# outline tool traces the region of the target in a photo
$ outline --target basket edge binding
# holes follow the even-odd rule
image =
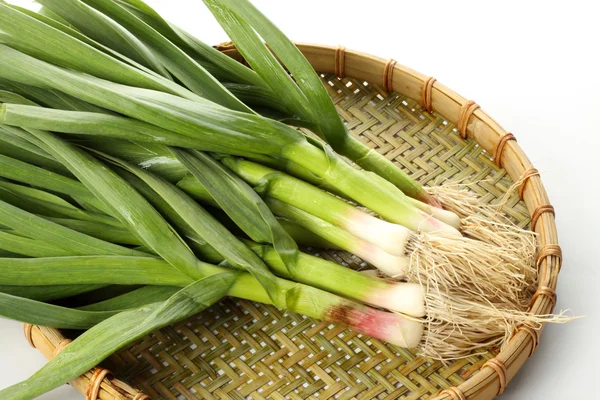
[[[395,91],[417,101],[429,112],[435,112],[456,126],[462,139],[471,138],[486,151],[500,168],[504,168],[514,181],[519,183],[519,195],[526,205],[532,220],[532,228],[538,235],[538,256],[536,260],[539,272],[538,288],[532,298],[531,311],[538,314],[550,314],[556,303],[556,283],[562,260],[554,218],[555,214],[541,181],[540,176],[518,144],[514,135],[506,131],[474,102],[463,97],[440,83],[435,78],[424,75],[396,62],[344,48],[311,44],[295,43],[316,70],[325,73],[332,73],[339,77],[347,76],[381,85],[390,91]],[[542,327],[520,326],[502,352],[485,364],[478,373],[459,386],[441,391],[434,399],[439,400],[469,399],[488,400],[500,395],[517,372],[538,347]],[[149,398],[139,391],[105,373],[99,373],[97,368],[77,378],[71,384],[88,399],[126,400],[143,400]],[[25,335],[30,344],[38,349],[49,359],[53,358],[55,350],[65,339],[58,330],[25,324]],[[241,60],[238,52],[231,43],[224,43],[215,47],[233,58]],[[92,378],[103,376],[100,382]],[[98,391],[88,390],[96,386]]]

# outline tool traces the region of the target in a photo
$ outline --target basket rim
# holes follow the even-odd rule
[[[434,78],[418,72],[395,61],[348,49],[342,46],[332,46],[307,43],[295,43],[317,72],[333,74],[339,78],[350,77],[381,86],[387,91],[395,92],[417,101],[425,110],[436,113],[455,125],[463,139],[471,138],[491,156],[495,164],[504,169],[519,186],[519,196],[525,203],[531,218],[531,228],[538,236],[538,250],[536,261],[539,272],[538,288],[532,298],[530,311],[540,314],[551,314],[556,302],[556,286],[562,260],[554,216],[554,209],[550,203],[539,174],[517,142],[513,134],[505,130],[473,101],[465,98],[442,84]],[[523,326],[518,329],[503,350],[492,359],[484,364],[479,371],[462,384],[440,392],[434,400],[455,400],[468,399],[489,400],[502,393],[512,378],[537,348],[543,325],[538,328]],[[24,324],[25,336],[32,347],[39,349],[47,359],[52,359],[64,344],[65,338],[59,330]],[[115,399],[122,398],[140,400],[146,397],[141,392],[114,378],[107,377],[100,384],[100,396]],[[70,383],[79,391],[85,394],[90,386],[95,386],[99,382],[92,382],[97,375],[90,371]],[[230,41],[214,47],[228,55],[240,60],[240,55]]]

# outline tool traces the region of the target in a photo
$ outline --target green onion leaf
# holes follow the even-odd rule
[[[45,143],[54,157],[60,161],[98,198],[105,204],[120,221],[146,245],[166,260],[172,265],[189,276],[197,278],[203,276],[199,270],[199,262],[187,246],[172,228],[152,206],[133,188],[125,181],[99,161],[89,154],[62,140],[52,133],[38,130],[29,130],[33,135]]]
[[[78,208],[62,198],[50,193],[37,189],[4,181],[0,179],[0,192],[8,191],[19,199],[19,201],[32,204],[48,210],[51,214],[41,213],[50,216],[55,213],[67,217],[93,222],[100,223],[116,227],[122,227],[122,224],[114,218],[104,214],[87,211]],[[22,205],[11,203],[24,208]],[[0,193],[0,199],[3,195]]]
[[[80,310],[89,311],[121,311],[129,309],[142,307],[151,303],[166,300],[182,288],[179,287],[171,286],[145,286],[124,294],[113,297],[109,299],[77,308]]]
[[[272,299],[276,299],[275,293],[278,289],[274,276],[260,258],[249,249],[203,208],[191,198],[174,185],[141,169],[112,157],[105,156],[110,161],[132,173],[142,180],[167,202],[180,217],[203,239],[225,258],[232,266],[249,271],[263,286]],[[228,196],[237,197],[237,193],[231,191]]]
[[[111,0],[84,0],[84,2],[114,20],[134,35],[147,46],[166,68],[172,74],[188,88],[197,95],[208,99],[234,110],[252,112],[250,109],[229,92],[211,75],[200,65],[175,45],[125,8]],[[58,7],[62,7],[61,1]]]
[[[0,249],[10,251],[22,255],[30,257],[49,257],[66,256],[71,255],[71,252],[54,246],[45,242],[28,238],[3,230],[0,233]]]
[[[294,276],[294,270],[299,252],[296,243],[282,227],[264,202],[252,188],[223,165],[205,154],[197,151],[187,151],[179,149],[172,149],[177,158],[186,166],[194,177],[199,180],[225,213],[255,242],[272,244],[284,262],[291,276]]]
[[[80,285],[94,284],[147,285],[158,285],[185,286],[193,280],[172,267],[162,259],[150,257],[96,256],[71,256],[69,257],[11,258],[0,258],[0,285],[18,285],[31,286],[75,284]]]
[[[0,200],[0,224],[8,227],[12,229],[17,233],[46,243],[75,255],[97,255],[99,254],[133,256],[146,254],[140,252],[100,240],[83,234],[22,210],[19,208]]]
[[[19,297],[27,298],[33,300],[48,302],[49,301],[65,298],[93,291],[100,288],[105,287],[102,285],[55,285],[33,286],[22,286],[0,285],[0,292]]]
[[[68,228],[99,239],[105,241],[113,243],[125,245],[142,246],[142,241],[124,227],[117,227],[100,223],[75,219],[65,218],[43,217],[46,219]]]
[[[137,62],[153,70],[166,78],[170,79],[170,75],[153,52],[148,49],[139,39],[113,20],[93,8],[78,0],[39,0],[38,2],[48,9],[53,11],[57,15],[61,17],[79,31],[88,37],[95,40]]]
[[[114,311],[81,311],[49,304],[25,298],[15,296],[4,293],[0,293],[0,316],[6,318],[12,319],[31,324],[64,329],[88,329],[110,317],[116,314]]]
[[[97,365],[111,354],[153,331],[191,316],[205,309],[222,298],[237,278],[237,274],[230,272],[208,277],[194,283],[181,290],[164,302],[155,303],[135,310],[120,313],[100,323],[87,331],[63,349],[59,354],[28,380],[0,391],[0,398],[15,399],[30,399],[55,388],[82,374]]]
[[[67,34],[4,4],[0,3],[0,24],[2,28],[1,38],[3,43],[39,59],[48,61],[54,64],[84,72],[96,76],[118,82],[156,90],[162,90],[192,98],[196,97],[180,86],[164,78],[152,75],[126,64]]]
[[[76,199],[82,200],[91,204],[98,208],[105,209],[100,201],[98,201],[82,183],[76,180],[15,159],[0,154],[0,176],[15,181],[20,182],[55,192],[69,195]]]

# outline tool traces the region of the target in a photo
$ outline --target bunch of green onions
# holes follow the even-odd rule
[[[440,359],[460,358],[479,348],[503,343],[512,325],[544,319],[522,311],[535,276],[531,260],[535,246],[532,235],[507,225],[480,241],[460,235],[466,220],[440,207],[434,196],[385,159],[350,136],[316,73],[293,44],[246,0],[204,0],[250,65],[248,69],[165,20],[140,0],[37,0],[44,7],[37,13],[0,2],[0,282],[0,315],[28,323],[59,328],[86,330],[51,362],[26,381],[0,391],[0,398],[29,399],[75,378],[121,348],[152,331],[198,313],[227,295],[264,303],[316,318],[344,324],[359,332]],[[302,252],[297,245],[347,250],[377,268],[385,280]],[[74,296],[87,303],[76,308],[61,306]],[[327,143],[310,138],[294,127],[305,126]],[[351,167],[339,155],[347,156],[368,171]],[[512,245],[500,248],[504,235],[511,235]],[[97,292],[105,293],[102,301],[95,301]]]

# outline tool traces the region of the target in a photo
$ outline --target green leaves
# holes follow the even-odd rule
[[[122,227],[119,221],[111,217],[104,214],[82,210],[60,197],[44,191],[21,185],[13,184],[0,179],[0,198],[3,198],[2,194],[8,192],[17,198],[17,203],[11,203],[25,209],[24,204],[30,204],[39,210],[37,214],[42,214],[51,216],[55,214],[72,218],[77,218],[81,220],[105,224],[111,226]]]
[[[213,248],[223,256],[232,266],[249,271],[261,284],[273,299],[275,299],[275,293],[278,289],[274,276],[258,256],[257,256],[196,202],[174,185],[131,165],[113,158],[109,158],[110,161],[132,173],[142,180],[164,200],[182,220]],[[236,197],[237,193],[229,192],[229,196]],[[177,156],[180,150],[174,150]]]
[[[288,147],[307,140],[302,134],[285,124],[255,115],[233,111],[203,99],[192,101],[165,93],[127,86],[96,78],[73,71],[64,70],[11,49],[0,44],[0,77],[31,85],[59,90],[100,107],[115,111],[177,133],[202,140],[202,146],[196,145],[197,149],[233,154],[244,155],[251,153],[267,154],[274,156],[281,154]]]
[[[71,254],[69,251],[53,246],[42,241],[30,239],[22,236],[16,235],[6,231],[0,231],[0,249],[30,257],[46,257],[67,256]]]
[[[145,254],[143,253],[94,238],[72,230],[55,223],[22,210],[19,208],[0,200],[0,225],[6,226],[12,229],[17,233],[21,234],[33,239],[41,241],[68,252],[72,255],[95,255],[99,254],[132,256]]]
[[[48,9],[52,10],[55,14],[61,17],[82,33],[88,37],[95,40],[151,69],[165,77],[171,79],[169,74],[158,59],[139,39],[113,20],[82,2],[78,0],[39,0],[38,2]]]
[[[3,32],[0,36],[0,41],[35,57],[62,66],[74,69],[117,82],[134,85],[151,89],[170,91],[176,93],[183,93],[177,85],[165,79],[152,76],[126,64],[112,57],[65,33],[8,6],[0,3],[0,23]]]
[[[53,156],[59,160],[99,199],[105,204],[120,221],[146,245],[175,267],[190,277],[198,278],[203,275],[199,270],[199,262],[190,250],[172,228],[152,206],[133,188],[125,181],[99,161],[87,153],[63,141],[51,133],[37,130],[31,130],[32,134],[47,145]]]
[[[172,149],[174,153],[181,162],[188,167],[190,172],[204,187],[217,203],[238,226],[256,242],[272,244],[284,262],[289,272],[293,277],[298,254],[298,249],[296,244],[293,240],[278,222],[265,203],[254,190],[223,165],[205,154],[198,152],[190,152],[177,149]]]
[[[99,239],[112,243],[139,246],[142,245],[141,240],[124,227],[117,227],[96,222],[67,218],[59,218],[45,217],[46,219],[68,228]]]
[[[221,74],[226,76],[225,81],[251,84],[259,86],[263,84],[262,80],[255,72],[193,36],[176,26],[165,21],[156,11],[140,0],[117,0],[118,3],[149,25],[197,61],[204,60],[203,67],[206,62],[214,68],[218,68]]]
[[[194,93],[231,109],[246,112],[252,111],[229,92],[211,75],[200,65],[175,45],[125,8],[111,0],[85,0],[83,1],[113,19],[134,35],[149,48],[162,65],[188,88]],[[59,8],[63,6],[61,1]]]
[[[77,285],[98,284],[118,284],[123,285],[134,284],[184,286],[192,282],[191,278],[173,268],[162,259],[151,257],[93,256],[87,256],[71,257],[25,258],[0,258],[0,285],[19,285],[32,286],[73,284]]]
[[[24,162],[0,154],[0,176],[9,179],[56,192],[69,195],[76,199],[82,200],[101,207],[103,206],[98,201],[82,183],[76,180]]]
[[[67,329],[87,329],[116,314],[110,311],[101,311],[97,312],[76,310],[44,303],[3,293],[0,293],[0,316],[6,318],[12,319],[27,323],[44,326]]]
[[[182,288],[171,286],[145,286],[138,289],[101,301],[78,308],[79,310],[90,311],[121,311],[129,309],[138,308],[152,303],[166,300]]]
[[[176,293],[167,300],[133,310],[120,313],[96,325],[77,338],[39,371],[27,380],[0,391],[0,398],[27,399],[35,397],[67,382],[94,367],[115,351],[155,330],[186,318],[205,309],[219,300],[225,295],[238,276],[234,271],[211,276],[193,283]]]
[[[247,0],[204,0],[205,3],[252,67],[263,79],[289,109],[297,115],[314,123],[319,127],[314,131],[334,147],[344,141],[348,135],[344,125],[322,83],[314,69],[294,44],[269,20]],[[261,37],[267,44],[262,43]],[[290,76],[283,66],[290,72]]]
[[[134,119],[94,112],[72,111],[4,103],[0,109],[0,120],[5,124],[18,127],[40,129],[56,132],[83,135],[91,135],[101,137],[107,137],[144,142],[156,143],[195,148],[202,148],[204,142],[200,139],[180,134]]]
[[[33,106],[37,106],[37,104],[26,98],[16,93],[4,90],[0,90],[0,103],[11,103],[27,105]]]
[[[269,50],[252,27],[229,8],[219,1],[204,0],[204,2],[236,45],[240,52],[257,73],[279,97],[284,105],[291,111],[302,117],[310,116],[308,100],[274,55]]]

